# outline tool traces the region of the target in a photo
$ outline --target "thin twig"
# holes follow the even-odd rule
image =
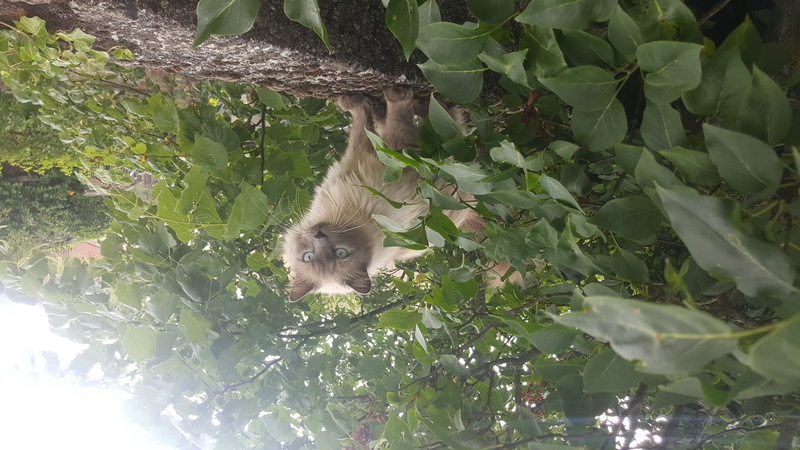
[[[394,308],[410,302],[410,299],[402,299],[395,302],[388,304],[364,314],[355,317],[351,319],[351,324],[355,324],[368,318],[373,317]],[[306,338],[319,336],[327,334],[333,331],[336,327],[329,328],[324,328],[303,334],[288,334],[284,332],[278,333],[277,336],[283,338],[303,339]],[[327,322],[319,322],[320,325],[327,323]],[[285,329],[281,331],[289,331]]]
[[[730,0],[722,0],[715,5],[715,6],[710,9],[702,16],[698,22],[698,25],[701,25],[707,21],[721,10],[728,4]]]
[[[261,137],[260,141],[261,171],[261,184],[264,185],[265,161],[265,148],[266,126],[266,105],[262,105],[261,112]]]

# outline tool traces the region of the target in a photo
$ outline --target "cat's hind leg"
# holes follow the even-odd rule
[[[398,150],[415,146],[415,141],[419,132],[418,128],[414,125],[415,101],[412,89],[410,89],[394,86],[383,91],[386,102],[386,114],[384,122],[379,125],[379,130],[381,137],[390,149]]]

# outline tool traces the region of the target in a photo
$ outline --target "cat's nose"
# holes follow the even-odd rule
[[[316,239],[322,239],[327,238],[327,235],[325,234],[321,231],[317,231],[317,232],[314,237]]]

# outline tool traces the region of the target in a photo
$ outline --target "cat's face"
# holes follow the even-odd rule
[[[337,293],[349,293],[353,291],[363,294],[370,292],[371,286],[368,269],[372,252],[371,243],[366,227],[344,230],[328,224],[319,224],[303,229],[291,230],[286,237],[284,252],[284,258],[292,273],[293,283],[289,301],[295,302],[311,292]]]

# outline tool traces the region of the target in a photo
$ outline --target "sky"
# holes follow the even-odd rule
[[[42,307],[13,303],[0,293],[0,398],[2,402],[0,409],[0,449],[38,449],[129,450],[168,449],[150,438],[144,429],[126,420],[122,407],[123,401],[131,396],[120,390],[80,386],[66,378],[59,378],[47,373],[41,351],[52,351],[58,354],[62,370],[68,367],[70,362],[85,347],[51,333]]]

